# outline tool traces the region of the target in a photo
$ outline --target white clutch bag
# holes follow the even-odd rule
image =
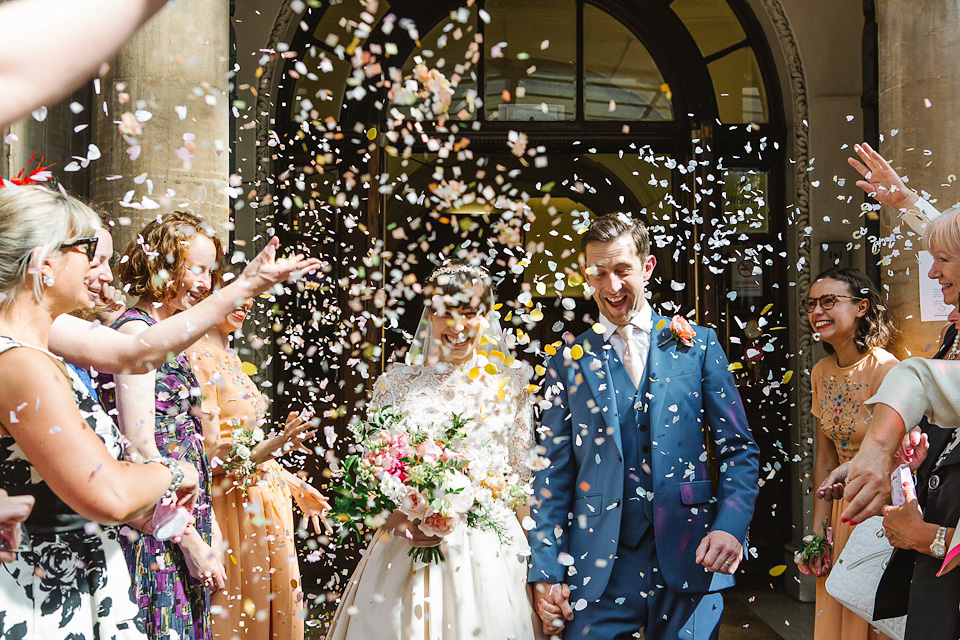
[[[826,580],[825,586],[828,593],[842,604],[893,640],[903,640],[905,630],[906,616],[875,621],[873,617],[876,592],[882,575],[888,564],[893,548],[885,538],[881,516],[873,516],[854,528],[835,565],[831,570]]]

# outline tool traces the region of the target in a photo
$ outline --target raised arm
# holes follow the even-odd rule
[[[54,321],[49,338],[50,350],[73,364],[107,373],[122,374],[146,373],[165,361],[168,352],[178,353],[186,349],[226,316],[242,301],[302,273],[309,273],[320,267],[320,260],[296,256],[289,260],[276,260],[276,252],[279,242],[274,237],[237,279],[189,309],[155,324],[138,335],[125,335],[108,328],[62,314]]]
[[[17,348],[0,355],[0,384],[4,390],[0,397],[0,424],[12,435],[24,454],[53,492],[78,514],[93,521],[105,524],[125,522],[149,510],[170,486],[172,477],[169,469],[158,463],[141,465],[115,460],[79,412],[73,392],[65,375],[49,357],[33,349]],[[190,467],[184,485],[196,490],[198,475]]]
[[[152,370],[144,374],[118,375],[114,376],[117,414],[116,420],[120,429],[129,442],[128,453],[138,456],[137,461],[152,458],[161,455],[156,443],[155,435],[156,415],[156,371]],[[133,321],[123,324],[118,333],[129,336],[141,335],[148,326],[145,322]]]
[[[865,142],[854,147],[858,157],[848,157],[848,163],[864,178],[856,183],[862,190],[879,202],[898,209],[909,209],[920,200],[920,196],[913,190],[906,186],[901,177],[881,155]]]
[[[0,95],[5,96],[0,103],[0,128],[5,127],[40,106],[60,99],[90,77],[104,61],[108,59],[152,16],[165,4],[166,0],[42,0],[13,0],[0,5]]]

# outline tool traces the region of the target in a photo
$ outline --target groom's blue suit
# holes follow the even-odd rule
[[[631,402],[623,403],[624,377],[616,351],[596,332],[589,330],[550,359],[542,394],[549,407],[543,412],[541,441],[551,464],[535,475],[531,565],[528,582],[567,583],[576,611],[564,639],[592,630],[591,638],[620,638],[619,626],[605,626],[607,617],[617,618],[625,607],[645,608],[635,628],[671,618],[689,618],[681,635],[698,638],[715,633],[708,623],[706,634],[694,630],[692,611],[704,594],[734,585],[734,576],[709,572],[695,561],[697,546],[710,531],[721,530],[733,535],[744,546],[758,491],[758,450],[749,431],[741,400],[714,330],[697,326],[694,345],[687,348],[671,337],[668,319],[653,313],[649,356],[640,389],[630,392]],[[624,442],[643,451],[641,465],[647,471],[646,486],[631,485],[628,469],[625,494],[625,462],[639,457],[624,451]],[[640,600],[613,596],[642,582]],[[634,535],[641,540],[625,546],[622,538]],[[711,479],[711,461],[719,478]],[[625,508],[624,499],[639,501]],[[713,616],[719,621],[719,611],[714,604]]]

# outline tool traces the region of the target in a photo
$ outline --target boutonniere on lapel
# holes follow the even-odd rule
[[[694,344],[695,331],[687,320],[679,315],[674,315],[669,324],[670,335],[658,345],[662,347],[674,339],[677,342],[678,346],[682,344],[687,347],[692,347]],[[661,331],[667,323],[667,319],[663,318],[658,323],[657,330]]]

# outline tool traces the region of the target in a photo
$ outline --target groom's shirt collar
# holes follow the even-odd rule
[[[631,319],[630,323],[637,329],[649,335],[652,330],[652,310],[651,306],[645,299],[641,308]],[[606,317],[600,314],[600,322],[604,329],[603,337],[607,343],[619,327],[609,321]]]

